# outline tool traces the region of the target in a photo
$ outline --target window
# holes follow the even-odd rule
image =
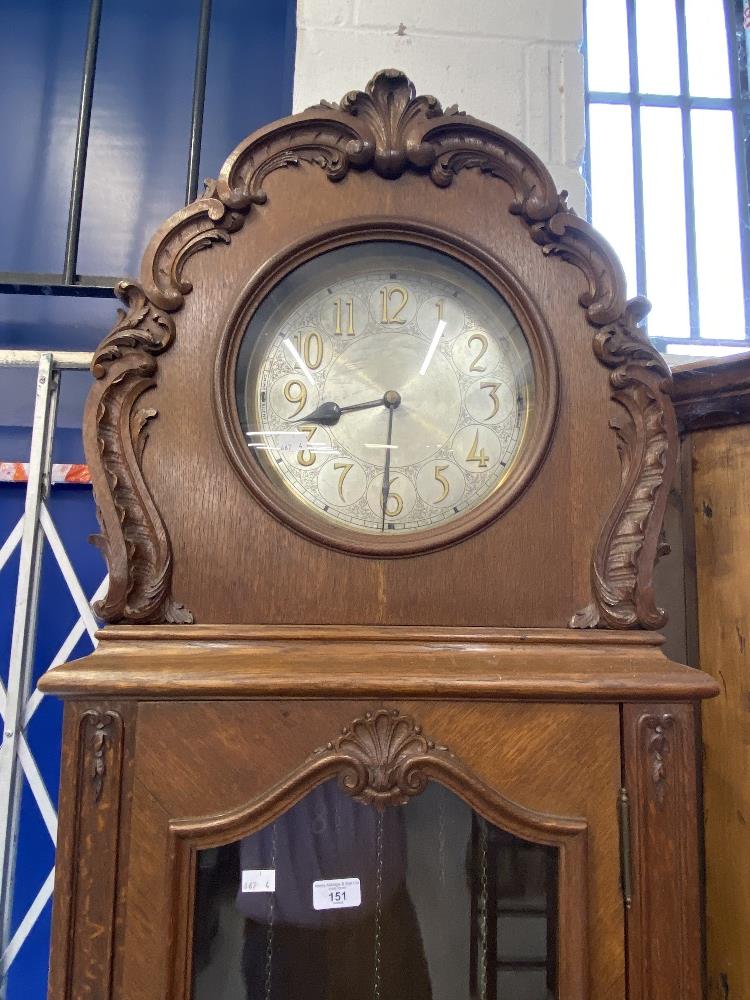
[[[732,354],[750,347],[750,247],[745,139],[750,122],[747,53],[742,0],[585,0],[585,21],[587,148],[584,166],[591,221],[614,245],[625,267],[629,295],[646,294],[654,306],[648,320],[648,333],[658,348],[671,357],[693,358]]]

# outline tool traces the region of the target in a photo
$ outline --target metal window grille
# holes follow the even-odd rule
[[[649,260],[647,256],[646,224],[644,201],[644,153],[641,124],[645,108],[670,108],[679,110],[682,136],[684,203],[684,233],[674,233],[675,240],[684,239],[686,247],[687,293],[689,309],[689,331],[677,331],[670,337],[651,337],[661,351],[679,351],[679,346],[688,345],[696,355],[747,349],[750,338],[750,211],[748,199],[748,165],[746,145],[750,127],[750,96],[748,91],[747,34],[750,30],[750,3],[746,0],[723,0],[730,93],[722,97],[709,97],[691,92],[688,53],[686,0],[669,0],[674,7],[679,83],[672,93],[649,93],[641,89],[637,23],[637,7],[652,0],[624,0],[627,37],[628,86],[618,90],[594,90],[589,86],[589,61],[592,43],[588,30],[588,14],[594,0],[584,0],[584,71],[586,130],[587,140],[583,166],[589,220],[597,198],[596,184],[592,187],[592,165],[590,119],[593,108],[622,107],[629,109],[632,140],[632,208],[635,226],[635,275],[637,288],[628,291],[648,296]],[[739,231],[744,308],[744,340],[727,339],[714,335],[701,325],[696,224],[696,194],[693,172],[693,115],[694,111],[731,112],[734,128],[734,153],[738,195]]]
[[[94,297],[112,297],[117,278],[106,276],[81,276],[77,274],[77,264],[90,126],[103,0],[91,0],[89,11],[74,155],[66,241],[61,274],[16,273],[0,272],[0,293],[34,294]],[[196,199],[198,189],[200,156],[205,100],[209,39],[211,24],[212,0],[201,0],[197,37],[186,188],[186,205]]]

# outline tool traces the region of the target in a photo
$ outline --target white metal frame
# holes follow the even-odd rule
[[[95,646],[97,622],[47,507],[51,481],[52,455],[61,370],[89,368],[91,354],[70,352],[0,350],[0,367],[37,367],[36,392],[24,513],[0,548],[0,570],[20,544],[20,554],[7,689],[0,682],[0,712],[3,722],[3,738],[0,747],[0,999],[6,996],[8,971],[52,894],[55,875],[52,868],[18,927],[12,932],[12,916],[19,831],[21,794],[25,777],[52,841],[56,844],[57,814],[24,733],[43,697],[39,689],[32,690],[42,558],[46,538],[80,616],[49,666],[65,662],[85,632]],[[106,576],[91,599],[96,600],[106,592]]]

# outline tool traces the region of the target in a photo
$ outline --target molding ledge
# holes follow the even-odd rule
[[[697,361],[677,366],[673,369],[673,399],[680,432],[684,433],[750,422],[750,352],[723,358]]]

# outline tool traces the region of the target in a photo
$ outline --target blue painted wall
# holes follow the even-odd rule
[[[193,0],[104,0],[82,221],[78,272],[91,275],[136,276],[141,254],[154,228],[184,202],[199,1]],[[0,271],[60,272],[62,268],[88,6],[87,0],[1,0],[0,65],[0,176],[5,194],[0,239]],[[215,176],[228,152],[243,138],[261,124],[291,112],[295,0],[214,0],[200,177]],[[114,311],[110,301],[0,295],[0,346],[92,350],[112,322]],[[32,376],[0,375],[0,460],[21,458],[25,451],[15,429],[29,423],[23,412]],[[59,426],[76,431],[83,391],[70,388],[62,402]],[[76,434],[62,436],[68,444],[59,461],[81,460]]]
[[[140,256],[154,228],[184,202],[199,0],[104,0],[82,220],[78,273],[89,275],[136,276]],[[61,273],[62,267],[89,0],[0,0],[0,176],[4,193],[0,245],[0,271]],[[265,122],[290,113],[293,75],[295,0],[213,0],[200,177],[215,176],[228,152],[246,135]],[[114,300],[0,295],[0,347],[91,351],[112,324],[116,310]],[[104,575],[104,563],[85,537],[97,528],[88,487],[55,486],[50,509],[86,593],[91,595]],[[0,461],[25,461],[28,456],[35,376],[31,370],[0,370]],[[24,793],[15,918],[16,927],[46,877],[53,860],[52,846],[28,787]],[[44,671],[78,616],[49,548],[45,550],[36,674]],[[46,992],[49,905],[10,970],[9,1000],[42,1000]],[[67,371],[63,375],[54,461],[83,462],[79,422],[90,376]],[[30,725],[28,739],[53,801],[57,799],[60,707],[46,698]],[[0,673],[6,682],[18,552],[0,573]],[[0,484],[0,546],[23,511],[24,487]],[[84,637],[74,653],[81,656],[91,648]]]

